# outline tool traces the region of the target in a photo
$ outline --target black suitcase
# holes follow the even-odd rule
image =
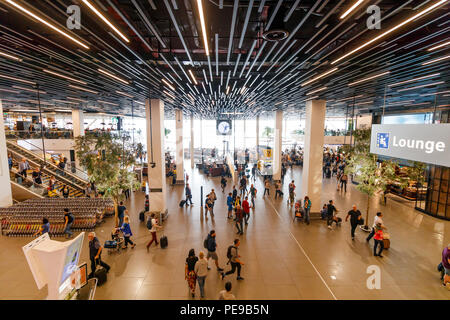
[[[168,245],[168,240],[166,236],[162,236],[160,239],[160,245],[162,249],[166,248]]]
[[[143,211],[142,210],[139,214],[139,220],[142,222],[146,221],[145,220],[145,212]]]
[[[185,200],[181,200],[179,204],[179,207],[182,208],[186,203],[186,201]]]
[[[100,286],[104,284],[107,280],[107,270],[103,267],[99,265],[98,265],[94,274],[94,277],[97,278],[97,286]]]

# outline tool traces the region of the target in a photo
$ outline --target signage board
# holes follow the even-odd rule
[[[450,167],[450,124],[413,124],[391,125],[374,125],[372,127],[370,152],[376,154],[391,157]]]

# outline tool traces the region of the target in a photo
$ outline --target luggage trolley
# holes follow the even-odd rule
[[[107,240],[105,243],[104,248],[108,249],[108,254],[109,254],[115,251],[118,252],[119,252],[122,247],[124,243],[124,238],[120,236],[120,229],[116,228],[114,228],[111,233],[112,240]]]

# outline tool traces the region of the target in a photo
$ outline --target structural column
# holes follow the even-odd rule
[[[191,113],[190,122],[190,154],[191,168],[193,169],[195,164],[194,163],[194,119],[192,114]]]
[[[76,109],[72,109],[72,117],[73,131],[73,135],[74,139],[80,136],[84,136],[85,135],[84,126],[84,114],[82,110]],[[75,152],[75,166],[76,168],[80,168],[80,164],[77,156]]]
[[[281,181],[281,164],[282,140],[283,114],[283,110],[277,110],[275,120],[275,138],[274,142],[273,161],[273,180],[277,181]]]
[[[177,182],[180,182],[184,183],[184,159],[183,136],[183,114],[182,110],[177,109],[175,110],[176,132],[176,155],[175,159],[176,163],[176,170],[177,174],[176,178]]]
[[[323,160],[324,130],[326,106],[326,101],[321,100],[306,101],[305,141],[304,144],[304,153],[302,177],[302,197],[307,196],[310,198],[312,205],[311,212],[319,212],[321,208],[322,174]]]
[[[164,212],[166,209],[166,185],[165,168],[164,145],[164,102],[159,99],[147,99],[145,104],[146,116],[147,141],[148,178],[150,210],[152,212]]]
[[[1,190],[0,195],[0,207],[7,207],[13,205],[12,197],[12,193],[10,180],[10,176],[8,162],[8,155],[7,151],[6,140],[3,115],[2,101],[0,99],[0,186]]]
[[[259,121],[260,119],[259,114],[256,118],[256,156],[257,162],[259,159]]]

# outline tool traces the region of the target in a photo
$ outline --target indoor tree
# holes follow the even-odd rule
[[[129,141],[128,135],[120,137],[106,132],[95,135],[88,133],[86,135],[75,138],[75,150],[80,163],[87,171],[90,181],[95,183],[97,190],[105,196],[113,199],[115,206],[115,210],[116,226],[118,223],[118,203],[123,197],[123,191],[129,189],[134,190],[138,189],[140,185],[133,170],[136,160],[134,152],[134,147]]]
[[[370,153],[371,128],[368,129],[359,129],[354,132],[354,136],[355,142],[353,146],[348,145],[343,148],[347,156],[347,164],[345,172],[353,176],[353,180],[357,183],[356,188],[361,192],[367,195],[367,203],[365,223],[363,229],[369,231],[368,221],[369,219],[370,203],[374,195],[386,191],[386,187],[394,181],[397,181],[402,187],[406,186],[406,180],[396,176],[396,171],[397,163],[391,160],[379,161],[377,155]]]

